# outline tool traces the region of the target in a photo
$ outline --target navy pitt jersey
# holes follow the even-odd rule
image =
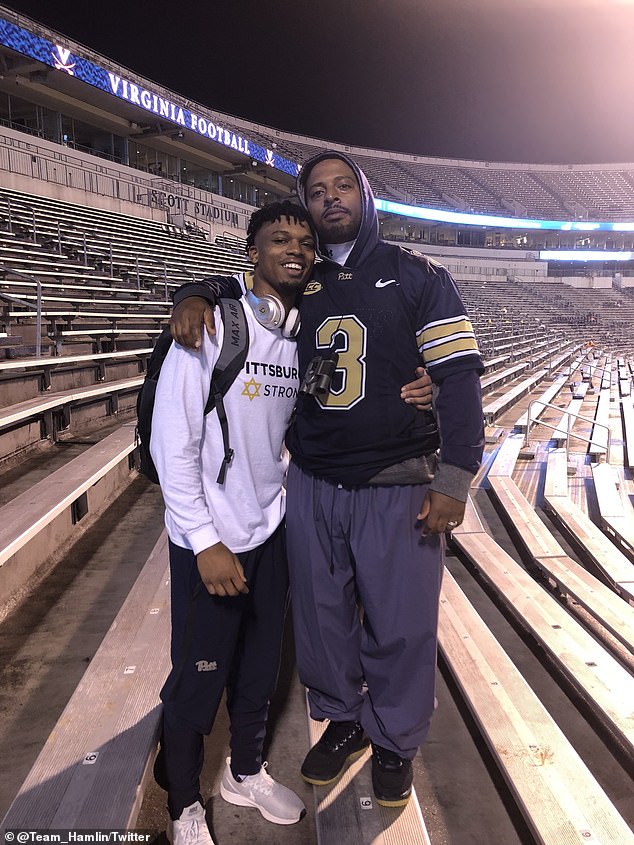
[[[331,260],[331,245],[319,243],[319,254],[325,261],[315,266],[314,280],[308,284],[300,302],[302,325],[298,338],[300,376],[304,375],[312,358],[336,349],[339,356],[330,394],[322,399],[300,394],[286,443],[295,461],[308,473],[350,486],[366,484],[380,471],[408,459],[432,453],[441,445],[439,472],[433,483],[437,483],[445,464],[462,471],[467,478],[451,473],[437,490],[459,499],[467,491],[469,475],[475,472],[482,456],[483,436],[481,396],[478,377],[483,369],[474,334],[456,286],[446,269],[429,259],[381,241],[374,198],[366,177],[353,160],[342,153],[326,150],[304,163],[296,182],[299,200],[306,206],[306,178],[315,164],[324,159],[340,159],[354,172],[361,194],[362,211],[358,234],[343,266]],[[423,362],[437,387],[438,426],[433,415],[418,411],[400,398],[400,388],[415,378],[415,368]],[[218,291],[218,278],[178,291],[173,301],[195,294],[210,297],[210,290]],[[228,296],[226,278],[220,288]]]
[[[435,451],[440,443],[434,415],[417,410],[400,399],[400,387],[415,378],[415,368],[424,362],[435,381],[461,369],[479,369],[481,364],[472,329],[453,281],[445,269],[395,246],[379,242],[359,267],[345,267],[326,261],[316,267],[315,280],[308,285],[301,302],[302,327],[298,337],[300,373],[304,374],[312,357],[335,348],[339,357],[330,395],[323,399],[300,395],[295,418],[285,441],[295,461],[307,472],[344,484],[355,485],[367,483],[382,468]]]

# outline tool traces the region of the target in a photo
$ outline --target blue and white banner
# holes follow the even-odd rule
[[[12,23],[0,18],[0,41],[3,45],[112,95],[138,106],[162,119],[244,154],[256,161],[293,176],[299,172],[299,166],[279,155],[273,150],[264,147],[224,126],[217,124],[206,117],[190,110],[129,79],[121,77],[79,56],[73,55],[68,48],[60,44],[55,44]]]

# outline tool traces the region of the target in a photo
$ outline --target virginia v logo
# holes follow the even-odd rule
[[[212,661],[200,660],[195,663],[198,672],[208,672],[217,670],[217,661]]]
[[[57,55],[54,53],[51,54],[55,69],[63,71],[74,76],[75,62],[70,62],[71,54],[70,50],[62,47],[60,45],[56,45]]]

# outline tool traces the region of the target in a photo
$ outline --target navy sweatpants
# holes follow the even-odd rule
[[[444,555],[444,536],[437,535],[421,538],[416,519],[428,485],[367,486],[350,490],[311,476],[291,463],[287,486],[287,537],[296,651],[300,680],[307,686],[311,714],[314,719],[359,720],[373,742],[411,759],[426,736],[433,712],[437,642],[438,606]]]
[[[268,541],[254,550],[237,555],[243,567],[250,593],[234,597],[211,596],[202,583],[193,552],[169,543],[172,629],[171,646],[172,669],[161,692],[163,703],[163,732],[161,744],[168,791],[168,805],[172,818],[178,818],[184,808],[199,799],[199,780],[203,762],[203,735],[210,733],[225,686],[231,729],[231,766],[234,774],[253,775],[260,770],[269,704],[277,682],[288,592],[288,577],[284,529],[281,525]]]

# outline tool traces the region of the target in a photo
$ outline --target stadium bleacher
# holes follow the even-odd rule
[[[453,722],[416,757],[415,799],[401,816],[372,805],[368,758],[361,758],[333,790],[315,789],[315,805],[300,832],[286,831],[285,843],[457,843],[464,825],[459,808],[476,772],[488,812],[468,819],[471,841],[491,843],[492,818],[505,825],[504,845],[593,841],[621,845],[634,841],[632,701],[634,697],[634,577],[632,568],[634,416],[634,287],[574,287],[555,276],[535,272],[535,253],[525,248],[525,273],[508,270],[500,257],[469,259],[469,250],[452,245],[449,256],[464,269],[456,276],[486,362],[483,390],[488,451],[474,483],[465,521],[451,537],[441,605],[438,724],[449,714]],[[247,269],[243,226],[212,224],[149,205],[148,191],[220,202],[206,191],[120,166],[98,172],[90,155],[24,134],[12,126],[0,134],[0,284],[0,477],[3,481],[0,529],[0,622],[32,602],[50,559],[73,553],[89,524],[101,526],[103,548],[118,526],[111,505],[127,495],[150,502],[130,534],[161,523],[160,497],[137,477],[134,449],[134,402],[154,340],[168,319],[171,293],[184,281]],[[65,690],[61,704],[18,751],[0,729],[0,755],[15,755],[17,777],[3,772],[0,827],[163,828],[167,818],[150,777],[160,714],[157,694],[168,666],[165,536],[134,560],[140,575],[126,599],[114,600],[85,673]],[[369,176],[378,196],[443,209],[568,221],[573,207],[582,218],[628,222],[621,237],[626,247],[634,219],[634,165],[569,166],[453,161],[349,148]],[[275,762],[298,785],[297,762],[321,727],[306,720],[302,689],[291,720],[275,732],[270,750]],[[325,144],[243,121],[235,125],[264,147],[299,163]],[[218,805],[214,768],[225,756],[225,740],[213,734],[207,784],[215,827],[236,842],[237,816]],[[232,151],[214,146],[214,165],[239,178],[249,171]],[[50,472],[45,468],[80,439],[89,439],[82,453]],[[31,706],[42,690],[31,677],[17,682]],[[286,196],[293,181],[272,173],[268,187]],[[267,836],[266,822],[249,818],[249,836]],[[42,477],[19,488],[18,477],[39,466]],[[7,672],[19,676],[20,654],[7,657]],[[291,702],[297,679],[281,690]],[[90,616],[90,604],[76,610]]]

